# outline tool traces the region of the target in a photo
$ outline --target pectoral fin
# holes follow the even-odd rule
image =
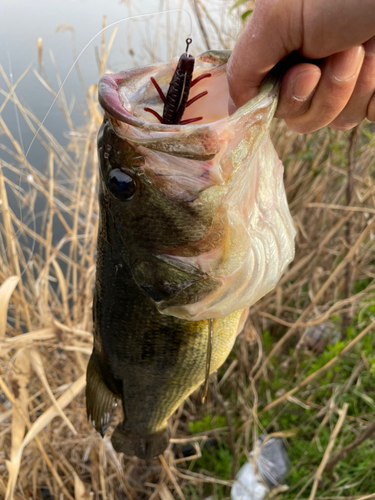
[[[92,423],[93,427],[104,437],[106,431],[110,422],[117,404],[117,399],[113,392],[109,390],[95,366],[93,358],[94,354],[92,354],[89,361],[87,369],[86,402],[86,407],[88,420]]]

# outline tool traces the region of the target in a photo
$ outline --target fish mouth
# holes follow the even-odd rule
[[[175,132],[177,125],[168,125],[157,123],[153,123],[145,119],[137,116],[137,112],[133,103],[133,92],[126,91],[129,86],[129,82],[133,77],[131,73],[136,70],[131,71],[125,71],[118,73],[104,75],[99,82],[98,87],[98,99],[101,106],[112,118],[121,122],[144,130],[153,131],[162,131],[171,130]]]
[[[134,145],[175,156],[200,161],[211,161],[220,153],[222,143],[231,143],[232,150],[242,137],[234,131],[247,122],[249,111],[255,116],[258,101],[262,108],[269,105],[273,100],[276,88],[270,93],[270,89],[260,94],[229,117],[228,112],[228,102],[229,94],[226,70],[226,63],[229,57],[229,52],[211,51],[197,57],[192,79],[198,79],[209,72],[210,77],[202,79],[190,89],[189,100],[194,101],[192,105],[186,108],[182,117],[185,124],[168,124],[160,123],[157,118],[146,110],[152,110],[161,116],[163,115],[164,103],[153,83],[153,79],[165,96],[177,65],[177,59],[170,62],[104,75],[99,82],[98,87],[99,103],[111,120],[116,135]],[[196,123],[185,123],[197,117],[203,118]],[[201,93],[206,94],[200,100],[193,100]],[[219,171],[218,182],[222,183],[221,175]],[[266,103],[265,95],[269,95]]]
[[[103,109],[108,112],[111,116],[120,121],[125,122],[132,119],[133,115],[124,107],[120,99],[119,92],[119,86],[125,79],[118,73],[104,75],[99,82],[99,102]]]
[[[139,243],[148,255],[151,250],[169,259],[160,275],[143,266],[132,269],[133,279],[141,291],[151,299],[161,313],[192,321],[223,317],[252,304],[273,288],[294,254],[293,240],[295,232],[288,209],[283,184],[283,169],[269,137],[269,127],[277,105],[280,75],[271,73],[260,86],[259,94],[228,117],[228,92],[225,61],[211,62],[211,77],[199,80],[193,90],[203,82],[209,93],[188,108],[189,112],[198,102],[203,120],[193,124],[185,121],[191,117],[183,115],[184,125],[170,125],[159,123],[145,108],[154,109],[161,117],[164,104],[159,87],[165,96],[176,66],[176,61],[103,76],[99,84],[99,100],[107,114],[106,122],[116,136],[131,144],[145,160],[139,172],[146,184],[154,189],[155,200],[161,200],[180,215],[172,220],[176,230],[167,241],[165,247],[160,248],[161,238],[152,250],[143,235]],[[181,239],[182,221],[200,221],[200,232],[185,233]],[[177,269],[177,260],[202,272],[201,278]],[[193,78],[197,79],[207,68],[201,67],[194,71]],[[170,216],[161,210],[160,220],[171,220]],[[218,225],[209,233],[216,216]],[[155,269],[163,268],[159,261]],[[151,77],[157,81],[156,89]]]
[[[148,66],[143,68],[122,71],[118,73],[104,75],[99,82],[98,88],[100,104],[105,111],[115,119],[123,123],[138,127],[146,128],[151,131],[175,131],[186,128],[187,124],[167,125],[159,122],[157,118],[148,112],[147,109],[152,110],[162,116],[164,104],[158,92],[160,90],[166,95],[177,64],[177,58],[169,63]],[[197,63],[191,78],[201,80],[197,84],[190,88],[189,100],[193,100],[190,107],[186,107],[182,121],[194,119],[198,116],[202,118],[194,127],[199,127],[228,117],[228,99],[229,95],[226,74],[226,61],[230,55],[217,59],[211,54],[203,54],[195,59]],[[152,80],[157,83],[159,90],[156,90]],[[210,63],[210,67],[203,65],[201,63]],[[205,94],[202,99],[198,98],[201,93]],[[189,128],[193,125],[189,124]]]
[[[150,122],[154,117],[145,111],[145,108],[153,108],[162,113],[161,98],[157,96],[150,79],[150,75],[155,74],[151,66],[141,71],[137,70],[124,71],[119,73],[104,75],[99,82],[99,102],[111,120],[115,134],[119,137],[126,140],[134,145],[142,146],[150,150],[157,151],[182,158],[204,161],[213,159],[220,150],[220,145],[217,132],[211,124],[202,124],[203,120],[199,124],[179,125],[170,125]]]

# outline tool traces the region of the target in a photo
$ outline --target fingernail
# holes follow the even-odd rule
[[[373,37],[364,43],[365,55],[368,56],[374,56],[375,54],[375,37]]]
[[[319,81],[321,73],[318,67],[315,71],[308,70],[301,73],[294,79],[292,86],[292,92],[295,99],[300,100],[305,100],[309,97],[316,87]]]
[[[334,78],[339,81],[347,81],[354,77],[357,73],[363,61],[364,54],[364,50],[362,46],[359,46],[334,55],[332,58],[331,65],[332,73]]]

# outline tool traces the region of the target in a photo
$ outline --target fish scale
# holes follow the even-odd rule
[[[130,455],[135,454],[142,458],[148,458],[162,452],[168,443],[167,419],[190,393],[201,384],[205,374],[208,325],[206,320],[192,322],[161,314],[145,295],[140,292],[126,266],[122,265],[122,248],[116,230],[109,225],[106,214],[102,213],[101,224],[98,240],[98,253],[95,300],[95,340],[91,368],[88,372],[88,394],[96,393],[92,404],[100,407],[103,395],[112,388],[113,398],[122,400],[124,420],[116,429],[112,439],[116,450]],[[211,371],[215,371],[223,362],[231,350],[237,332],[242,311],[237,311],[227,317],[215,321]],[[93,369],[106,381],[100,392],[91,387],[91,383],[97,381],[97,374],[93,377]]]

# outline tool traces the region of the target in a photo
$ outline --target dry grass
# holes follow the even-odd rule
[[[295,472],[302,462],[293,460],[296,444],[301,437],[295,428],[304,418],[311,428],[310,445],[317,449],[318,463],[309,467],[307,476],[290,483],[290,498],[363,498],[375,498],[375,480],[371,491],[358,489],[360,493],[350,496],[335,486],[338,480],[333,474],[323,492],[319,489],[326,470],[345,458],[344,447],[367,431],[370,440],[374,418],[370,411],[349,411],[347,399],[354,385],[361,393],[361,380],[372,375],[372,360],[360,342],[373,331],[375,317],[365,313],[374,296],[375,278],[375,158],[374,125],[367,124],[347,133],[324,130],[304,137],[289,131],[282,122],[275,122],[273,133],[274,143],[286,167],[285,182],[289,203],[297,231],[296,257],[276,289],[253,307],[245,329],[238,339],[233,353],[213,382],[204,407],[198,393],[192,395],[171,418],[172,444],[164,455],[148,463],[114,453],[108,438],[102,439],[87,422],[84,397],[85,371],[92,345],[92,295],[95,266],[95,246],[98,226],[96,133],[102,119],[96,100],[96,84],[88,89],[88,123],[82,130],[75,130],[63,92],[58,101],[72,136],[69,151],[65,151],[43,126],[37,135],[48,159],[44,172],[27,162],[19,141],[12,136],[1,116],[7,101],[14,103],[32,131],[36,131],[40,124],[33,114],[22,106],[17,97],[17,84],[8,83],[8,88],[0,91],[6,98],[0,109],[0,125],[12,162],[0,160],[0,197],[1,203],[0,236],[0,389],[0,497],[19,500],[46,498],[48,492],[55,499],[140,499],[204,498],[209,490],[217,498],[227,497],[233,475],[263,428],[292,440],[289,452]],[[206,470],[199,466],[204,444],[212,436],[230,452],[231,472],[227,475]],[[348,353],[352,356],[352,374],[343,380],[334,374],[324,397],[316,396],[322,380]],[[10,208],[8,199],[18,200],[24,211],[33,212],[35,202],[44,204],[42,220],[35,229]],[[192,434],[190,423],[204,419],[207,414],[213,423],[218,415],[225,415],[226,426]],[[323,356],[332,336],[344,342],[343,348],[325,360]],[[186,443],[191,445],[196,453],[184,458],[180,450]],[[103,72],[108,54],[102,41],[101,66]],[[314,345],[311,332],[318,324],[323,326]],[[297,423],[293,420],[284,424],[287,411],[298,414]],[[261,336],[266,330],[273,346],[262,345]],[[322,360],[321,366],[308,372],[316,358]],[[22,179],[22,185],[13,181],[12,172]],[[29,250],[32,239],[36,242],[32,257]],[[281,385],[274,381],[285,373]],[[50,89],[49,82],[39,76],[45,86]]]

